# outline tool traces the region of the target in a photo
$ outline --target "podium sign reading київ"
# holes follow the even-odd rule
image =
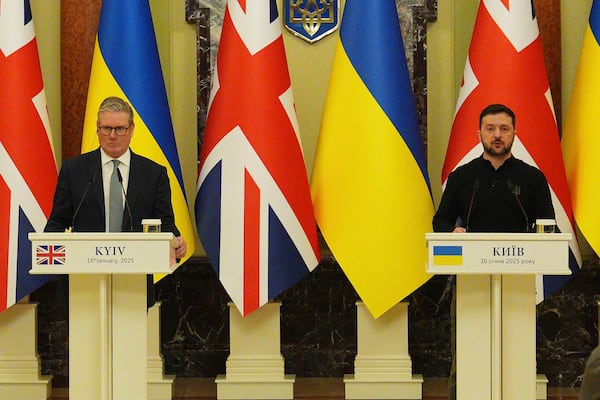
[[[427,233],[426,238],[429,256],[426,272],[437,274],[457,274],[456,287],[456,399],[461,400],[490,400],[513,399],[535,400],[537,396],[536,337],[536,275],[567,275],[571,273],[568,266],[569,242],[572,238],[572,234],[536,233]]]
[[[429,255],[427,268],[427,272],[435,274],[525,274],[568,275],[572,273],[568,266],[568,242],[572,239],[572,234],[504,233],[427,233],[426,237]]]
[[[147,399],[147,274],[160,273],[171,273],[177,266],[172,245],[173,233],[30,233],[29,237],[32,243],[32,274],[69,274],[69,398],[73,400],[94,399]]]

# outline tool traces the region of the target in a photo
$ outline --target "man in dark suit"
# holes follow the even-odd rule
[[[45,229],[46,232],[62,232],[69,230],[85,232],[132,231],[142,231],[141,220],[146,218],[161,219],[163,232],[171,232],[175,234],[174,244],[177,259],[184,257],[187,251],[187,245],[176,226],[171,201],[171,192],[166,168],[145,157],[135,154],[129,147],[135,129],[133,111],[128,103],[117,97],[109,97],[103,101],[99,108],[97,122],[97,133],[100,145],[98,149],[64,161],[61,168],[54,197],[53,208]],[[111,175],[118,168],[119,188],[126,195],[121,198],[122,210],[116,223],[116,228],[109,229],[109,190]],[[154,303],[153,286],[149,281],[149,305]]]

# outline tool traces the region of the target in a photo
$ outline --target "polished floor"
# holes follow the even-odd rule
[[[294,398],[306,400],[344,400],[344,386],[342,378],[303,378],[297,377],[294,387]],[[206,379],[176,379],[173,388],[173,400],[216,400],[216,386],[213,379]],[[430,379],[425,379],[423,386],[423,400],[447,400],[446,383],[446,379],[435,378]],[[572,388],[548,388],[548,395],[547,400],[576,400],[578,399],[576,390]],[[68,391],[65,389],[55,389],[50,400],[64,400],[68,399]]]

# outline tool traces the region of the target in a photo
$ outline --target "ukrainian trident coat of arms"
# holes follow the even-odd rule
[[[311,43],[313,43],[334,32],[337,28],[339,24],[339,0],[284,0],[283,4],[285,25],[287,29],[295,35]]]

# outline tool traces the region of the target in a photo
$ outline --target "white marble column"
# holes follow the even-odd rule
[[[163,369],[164,365],[160,347],[160,302],[156,302],[148,311],[147,361],[148,396],[148,400],[171,400],[173,395],[173,383],[176,376],[164,375]]]
[[[280,348],[280,304],[271,302],[244,318],[233,304],[229,303],[230,313],[230,354],[226,362],[226,375],[219,375],[215,381],[217,385],[217,399],[221,400],[240,399],[266,399],[277,400],[294,399],[293,388],[295,380],[295,375],[284,375],[284,361]]]
[[[40,375],[40,361],[37,351],[37,303],[19,303],[14,305],[0,314],[0,399],[5,400],[47,400],[51,394],[51,383],[52,377]]]
[[[344,379],[346,399],[421,399],[423,379],[421,375],[412,375],[412,361],[408,351],[408,303],[404,302],[399,303],[377,319],[373,318],[363,302],[357,302],[357,353],[354,366],[354,375],[346,375]]]

